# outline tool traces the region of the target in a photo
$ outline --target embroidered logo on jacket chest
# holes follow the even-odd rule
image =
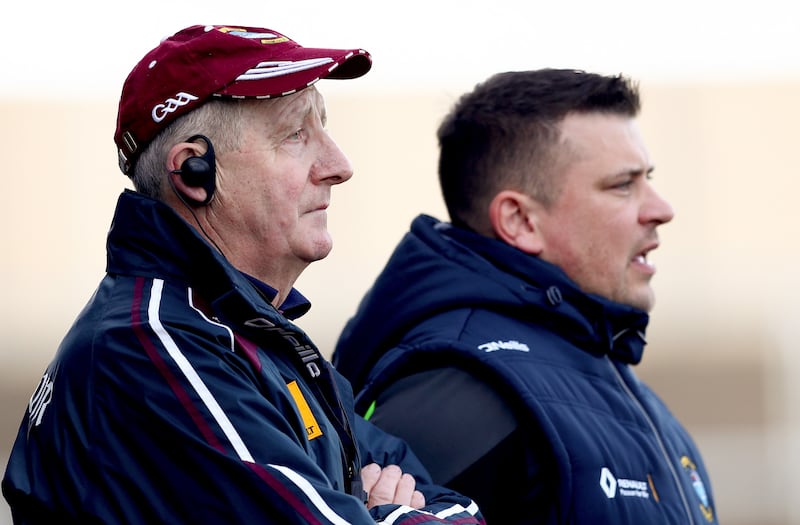
[[[478,349],[488,353],[500,350],[511,350],[529,352],[530,350],[527,344],[519,342],[515,340],[511,340],[509,341],[493,341],[482,344],[478,346]]]
[[[713,510],[709,504],[708,497],[703,481],[697,470],[696,466],[692,460],[687,456],[681,456],[681,463],[685,473],[689,476],[694,490],[699,500],[699,507],[706,520],[710,523],[714,521],[714,514]]]

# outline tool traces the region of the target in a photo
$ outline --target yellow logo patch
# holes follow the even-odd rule
[[[291,394],[300,413],[304,423],[309,441],[323,435],[323,433],[314,416],[296,381],[291,381],[287,386]]]

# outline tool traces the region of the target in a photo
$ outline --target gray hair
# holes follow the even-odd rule
[[[196,134],[206,135],[212,142],[217,153],[233,150],[237,147],[241,138],[243,118],[252,104],[264,104],[265,100],[221,99],[211,100],[172,123],[156,136],[147,146],[134,166],[131,178],[134,187],[138,192],[157,199],[162,199],[167,174],[166,157],[169,151],[174,145],[184,141]]]

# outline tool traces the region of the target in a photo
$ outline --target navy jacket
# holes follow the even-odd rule
[[[451,484],[477,500],[490,524],[502,514],[504,523],[704,524],[717,522],[708,474],[693,440],[658,397],[634,375],[632,367],[642,359],[647,313],[582,292],[559,268],[502,243],[424,216],[418,216],[342,333],[332,363],[354,384],[358,412],[373,412],[377,425],[382,411],[392,413],[392,432],[406,438],[438,482]],[[492,470],[516,472],[507,478],[492,475]],[[474,451],[483,443],[491,443],[479,458]],[[482,386],[469,388],[466,373]],[[407,413],[405,427],[397,420]],[[501,430],[510,419],[512,430]]]
[[[394,523],[481,523],[474,504],[468,499],[432,484],[423,467],[403,443],[354,416],[351,386],[332,369],[303,331],[287,319],[305,312],[310,305],[294,290],[287,311],[280,313],[268,303],[275,291],[241,274],[166,205],[128,190],[121,195],[109,234],[107,274],[69,331],[29,403],[2,482],[3,494],[10,504],[16,524],[51,523],[108,524],[373,523],[391,515]],[[359,478],[361,465],[371,462],[396,463],[416,476],[428,503],[425,513],[393,504],[366,510]]]

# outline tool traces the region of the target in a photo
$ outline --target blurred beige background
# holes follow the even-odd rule
[[[178,2],[144,0],[119,23],[118,7],[98,7],[99,23],[87,26],[77,18],[90,4],[48,1],[18,5],[35,24],[20,24],[0,37],[0,156],[4,173],[0,270],[5,277],[0,312],[0,462],[3,469],[26,401],[64,333],[103,275],[105,237],[118,193],[129,184],[117,169],[112,137],[119,86],[133,63],[161,37],[189,24],[243,22],[282,30],[303,44],[329,46],[363,45],[373,53],[376,65],[368,76],[353,82],[324,81],[318,85],[328,101],[329,128],[354,165],[355,178],[334,190],[328,221],[336,245],[328,259],[312,265],[296,285],[313,303],[312,311],[299,322],[327,355],[358,301],[415,215],[422,212],[445,218],[435,174],[437,123],[458,95],[494,71],[552,66],[627,73],[641,81],[644,107],[640,122],[656,168],[655,185],[676,209],[676,219],[661,229],[661,247],[651,255],[659,270],[654,281],[657,297],[640,374],[664,397],[698,442],[712,475],[718,514],[724,525],[800,525],[800,508],[793,500],[800,491],[800,310],[795,306],[800,284],[794,261],[800,254],[800,170],[797,165],[800,112],[800,19],[789,2],[760,1],[758,8],[682,0],[644,10],[640,2],[621,0],[607,2],[567,1],[545,8],[534,3],[524,9],[514,0],[411,2],[379,16],[366,1],[332,3],[312,0],[298,7],[247,0],[223,6],[200,2],[190,12]],[[11,523],[7,506],[0,500],[0,525]]]
[[[800,396],[796,296],[800,286],[794,266],[800,218],[794,123],[800,120],[799,83],[732,85],[643,85],[644,107],[641,124],[656,166],[655,184],[676,208],[676,220],[661,229],[662,246],[652,255],[659,269],[654,284],[658,297],[641,372],[663,396],[696,437],[712,473],[720,518],[728,525],[800,523],[793,496],[798,493],[800,418],[795,407]],[[1,100],[0,142],[6,181],[4,204],[0,207],[4,252],[0,265],[5,281],[1,309],[0,458],[4,465],[24,404],[69,324],[88,298],[104,270],[104,240],[117,194],[128,182],[116,168],[110,132],[115,115],[114,100],[57,102],[41,100]],[[336,244],[329,258],[312,266],[301,278],[297,287],[313,301],[312,311],[299,321],[328,355],[338,333],[417,211],[445,217],[435,176],[436,150],[434,129],[456,94],[443,91],[387,95],[328,95],[330,129],[355,166],[356,176],[335,190],[328,220]]]

